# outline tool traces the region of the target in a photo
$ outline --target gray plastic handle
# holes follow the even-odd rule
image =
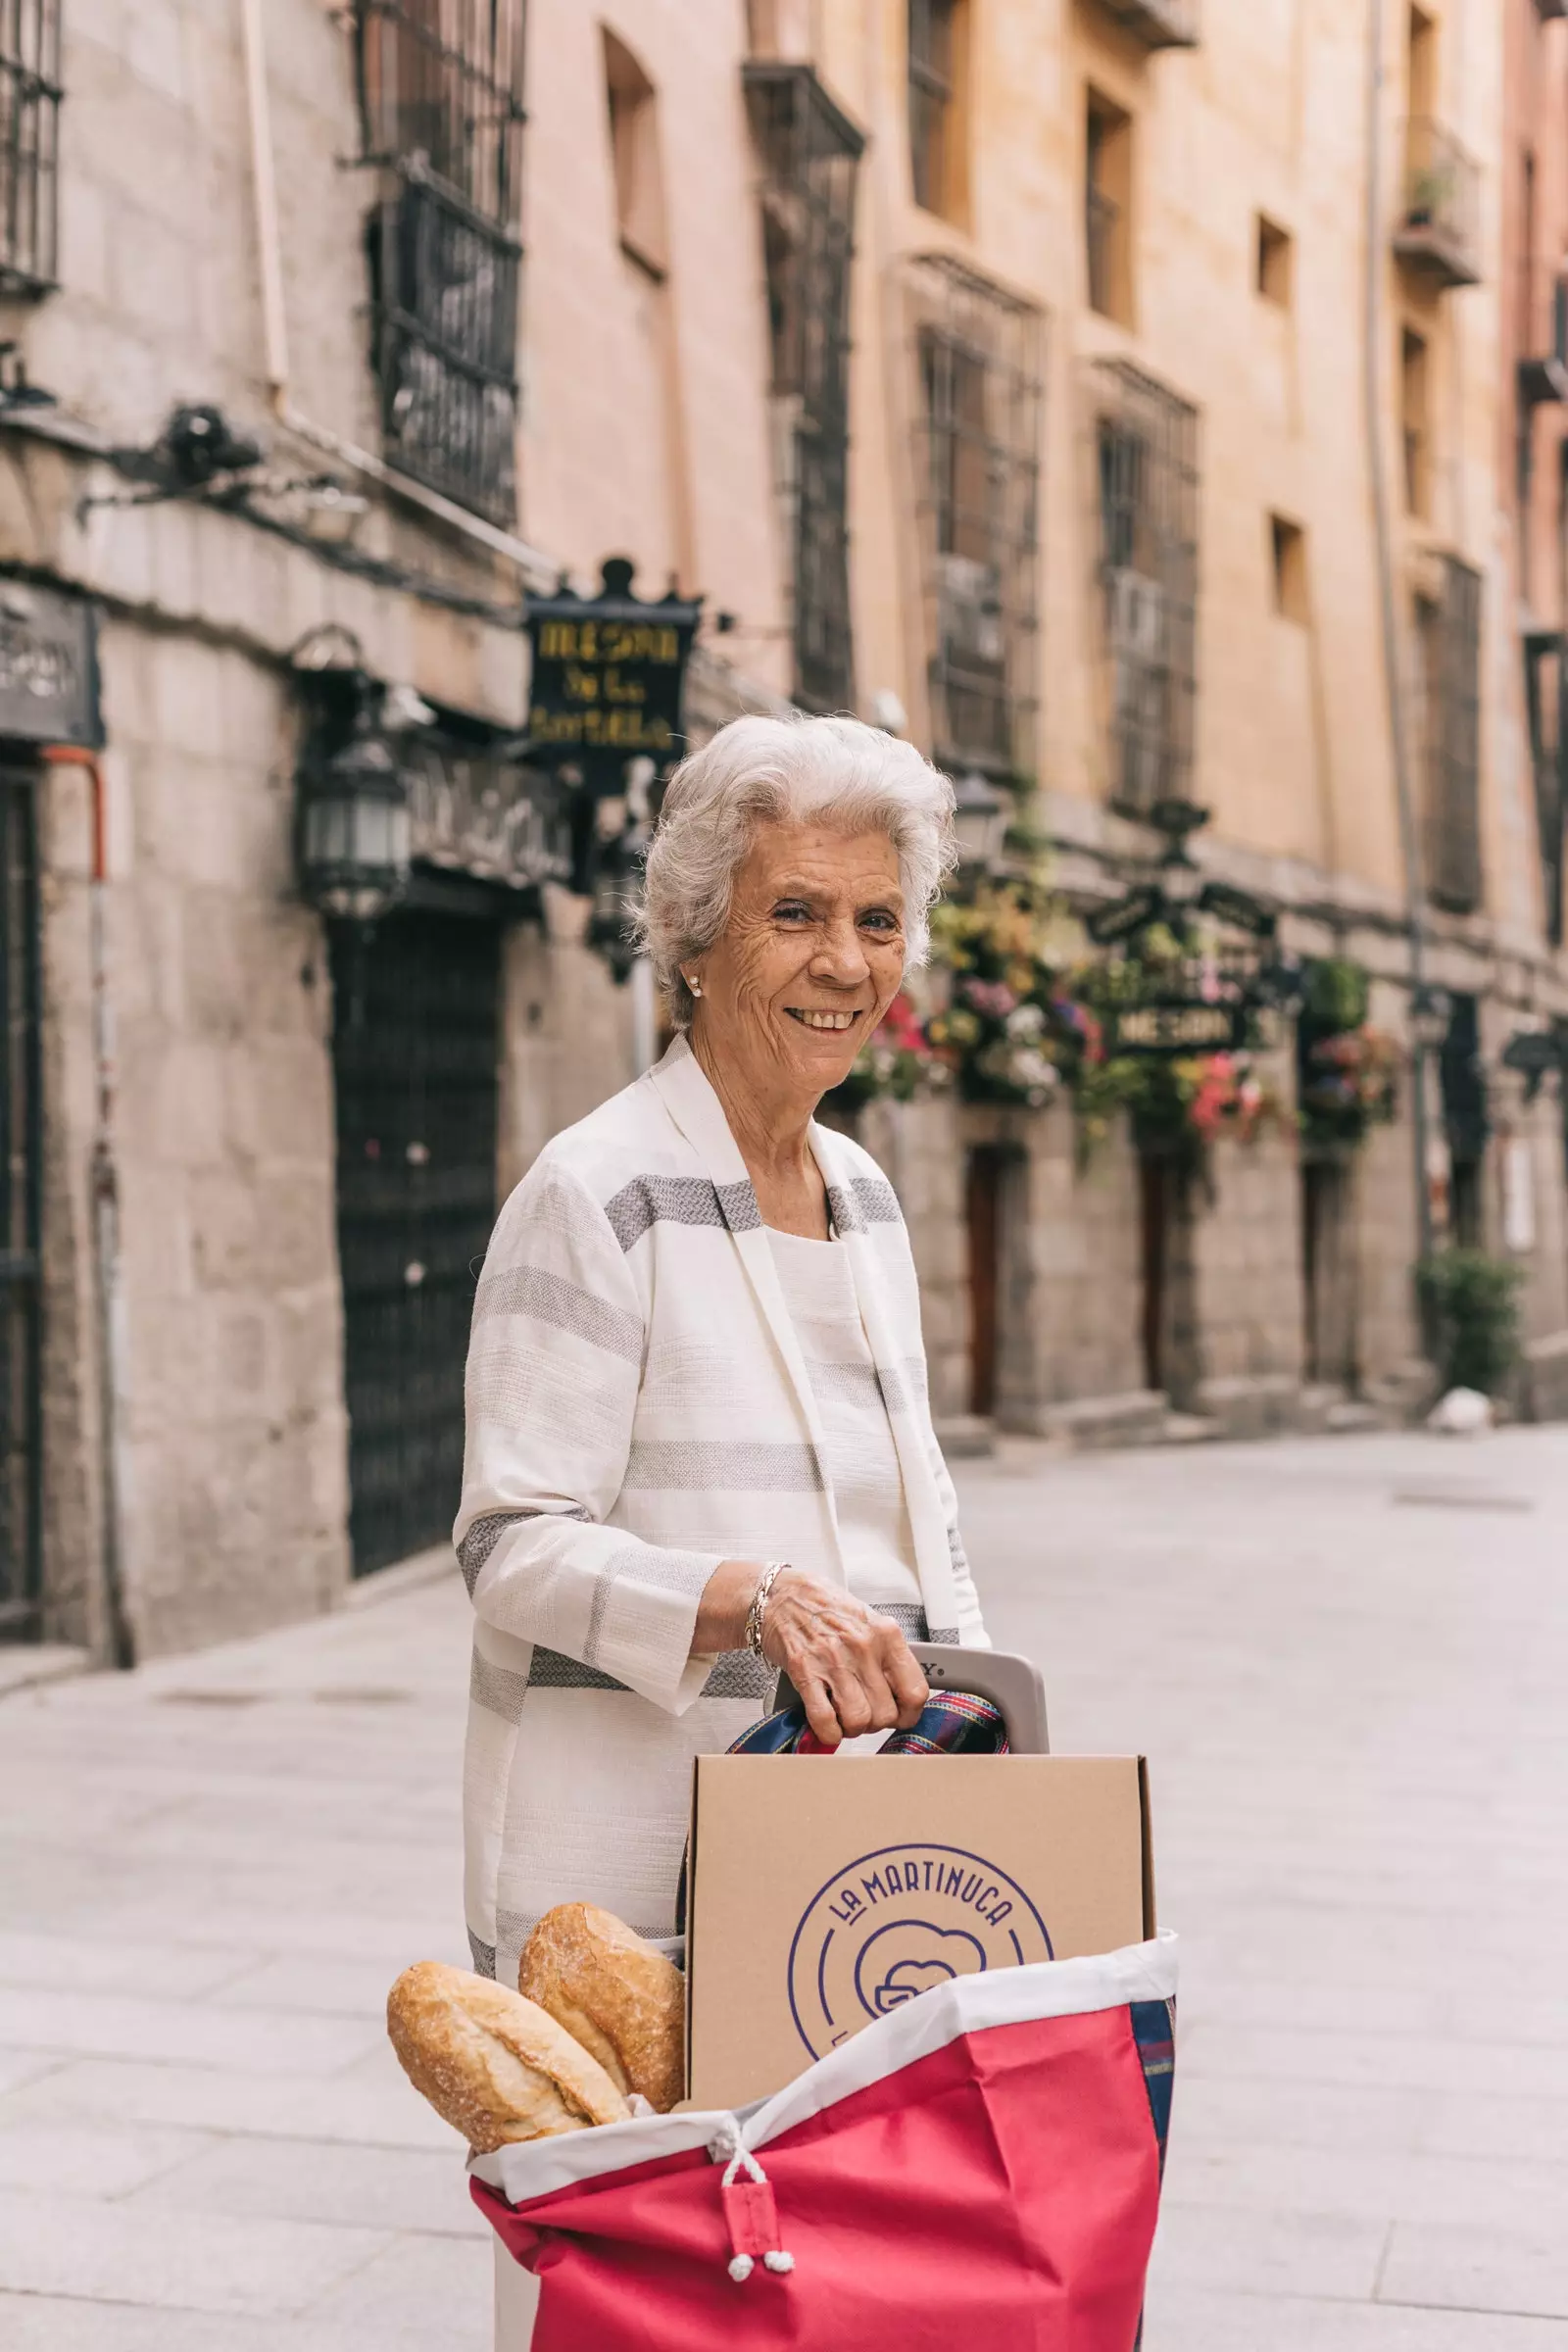
[[[934,1690],[964,1691],[987,1699],[999,1709],[1006,1725],[1009,1747],[1012,1753],[1044,1755],[1050,1753],[1045,1685],[1042,1674],[1032,1661],[1017,1654],[947,1644],[914,1642],[909,1645]],[[796,1703],[798,1695],[786,1675],[781,1674],[772,1705],[775,1712]]]

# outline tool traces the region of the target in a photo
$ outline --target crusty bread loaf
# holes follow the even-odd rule
[[[626,2119],[630,2111],[622,2095],[592,2055],[538,2007],[503,1985],[442,1963],[424,1962],[408,1969],[391,1987],[387,2011],[388,2033],[410,2081],[477,2152],[489,2153],[506,2144]]]
[[[659,2112],[667,2112],[684,2091],[684,1979],[670,1961],[614,1916],[590,1904],[559,1905],[542,1918],[524,1944],[519,1967],[519,1989],[576,2038],[623,2091],[642,2093]]]

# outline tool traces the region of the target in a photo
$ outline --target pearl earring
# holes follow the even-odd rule
[[[700,999],[703,993],[700,982],[695,975],[687,974],[684,977],[689,991],[694,998]]]

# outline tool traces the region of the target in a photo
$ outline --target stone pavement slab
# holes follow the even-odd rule
[[[1560,1829],[1568,1799],[1568,1432],[1510,1430],[1471,1446],[1384,1435],[1063,1459],[1021,1442],[958,1469],[967,1537],[998,1643],[1034,1653],[1046,1669],[1057,1750],[1149,1753],[1162,1919],[1183,1935],[1183,1993],[1174,2132],[1146,2352],[1568,2352],[1568,2014],[1561,1960],[1568,1910]],[[459,1819],[468,1624],[461,1582],[424,1569],[387,1598],[199,1656],[16,1691],[0,1708],[0,2346],[24,2352],[482,2352],[489,2342],[490,2260],[451,2133],[409,2089],[383,2038],[385,1986],[416,1956],[464,1961]]]

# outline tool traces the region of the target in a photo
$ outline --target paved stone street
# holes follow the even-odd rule
[[[1058,1750],[1142,1747],[1152,1756],[1162,1917],[1184,1935],[1185,1983],[1175,2131],[1148,2352],[1568,2352],[1568,1897],[1561,1832],[1568,1788],[1568,1432],[1513,1431],[1474,1445],[1384,1436],[1058,1459],[1025,1446],[962,1470],[969,1542],[1000,1644],[1034,1650],[1047,1668]],[[0,2341],[12,2352],[480,2352],[488,2344],[489,2260],[450,2135],[401,2081],[379,2012],[391,1975],[415,1956],[462,1958],[457,1780],[466,1670],[466,1601],[455,1576],[361,1601],[330,1620],[140,1672],[24,1691],[0,1704]]]

